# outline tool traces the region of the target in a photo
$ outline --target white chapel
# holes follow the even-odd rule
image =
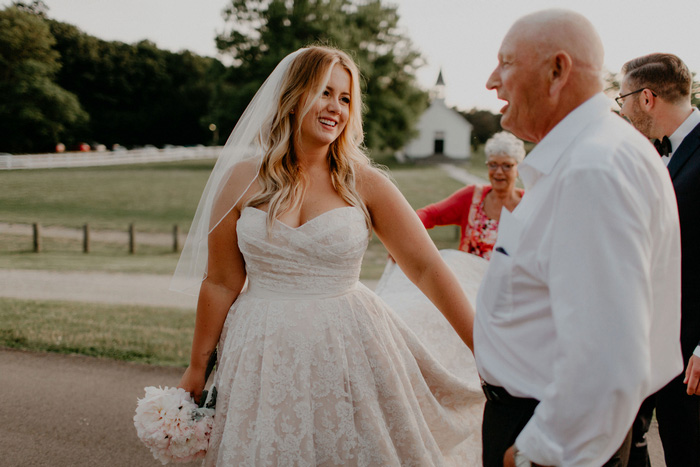
[[[421,116],[417,124],[418,136],[407,143],[402,152],[396,156],[401,160],[426,161],[432,160],[439,161],[451,160],[460,161],[469,160],[472,125],[458,112],[447,107],[445,103],[445,85],[441,70],[431,96],[431,103]]]

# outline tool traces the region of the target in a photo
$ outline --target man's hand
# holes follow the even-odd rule
[[[514,451],[513,446],[512,446],[507,449],[507,450],[504,455],[503,464],[504,467],[515,467]]]
[[[700,356],[692,355],[689,360],[684,379],[683,383],[687,385],[687,395],[700,395]]]
[[[504,455],[503,462],[503,467],[519,467],[515,463],[515,457],[514,446],[510,446],[507,450]],[[534,463],[529,464],[533,467],[546,467]]]

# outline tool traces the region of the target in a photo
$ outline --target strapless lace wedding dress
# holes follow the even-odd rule
[[[219,360],[215,381],[218,391],[215,424],[204,465],[247,466],[428,466],[480,464],[480,425],[483,397],[479,389],[449,372],[436,360],[402,319],[378,296],[358,281],[361,263],[369,238],[362,211],[352,206],[331,210],[294,229],[277,221],[268,236],[266,229],[266,212],[250,207],[243,210],[237,226],[238,242],[246,262],[248,284],[229,311],[219,344]]]

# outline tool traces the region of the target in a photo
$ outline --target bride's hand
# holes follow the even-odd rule
[[[205,371],[193,369],[191,366],[188,366],[179,383],[177,388],[181,388],[189,392],[193,397],[195,403],[199,403],[202,393],[206,383],[204,376]]]

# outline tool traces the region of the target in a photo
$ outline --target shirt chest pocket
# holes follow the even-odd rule
[[[494,251],[491,258],[486,279],[488,281],[482,288],[482,301],[489,316],[494,322],[500,322],[507,321],[511,318],[513,309],[512,278],[513,276],[513,259],[506,254],[500,251]]]
[[[508,321],[512,318],[513,310],[513,280],[514,258],[519,246],[522,227],[522,223],[508,211],[504,209],[501,214],[498,231],[498,235],[485,280],[487,281],[481,289],[482,295],[481,299],[491,319],[496,322]]]

